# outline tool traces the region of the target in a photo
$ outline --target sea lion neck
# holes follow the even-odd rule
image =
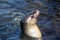
[[[26,25],[26,27],[30,27],[33,28],[38,25],[34,24],[31,24],[33,25]]]
[[[32,37],[37,38],[41,38],[41,34],[39,29],[37,25],[32,25],[34,26],[26,26],[25,29],[24,33],[29,36]],[[27,28],[28,28],[28,29],[27,30]]]

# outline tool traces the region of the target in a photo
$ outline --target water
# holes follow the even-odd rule
[[[46,38],[51,39],[51,40],[55,40],[56,39],[57,40],[59,37],[57,34],[59,34],[60,30],[58,33],[57,31],[59,30],[57,30],[55,35],[51,36],[47,36],[47,34],[43,31],[45,27],[46,28],[51,28],[56,30],[56,28],[60,28],[59,25],[60,27],[59,23],[60,25],[60,20],[59,22],[60,18],[60,3],[55,1],[51,1],[49,2],[46,0],[32,0],[34,1],[30,0],[0,0],[0,40],[20,40],[21,39],[20,36],[21,32],[20,23],[21,18],[27,14],[32,12],[36,9],[39,9],[41,12],[41,14],[38,21],[38,25],[40,26],[44,36],[42,37],[44,38],[46,39]],[[54,37],[58,36],[57,37],[57,39]],[[45,38],[45,36],[47,37]],[[56,22],[56,20],[57,20],[57,21]]]

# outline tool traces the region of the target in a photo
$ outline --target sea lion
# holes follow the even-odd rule
[[[32,14],[23,18],[23,20],[21,20],[20,25],[21,23],[22,34],[21,38],[23,39],[21,40],[43,40],[41,39],[42,35],[42,34],[36,23],[37,23],[37,20],[40,13],[39,10],[37,10],[33,13],[35,14]]]

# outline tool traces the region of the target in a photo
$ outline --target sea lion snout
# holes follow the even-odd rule
[[[40,13],[39,10],[36,10],[36,12],[28,17],[26,20],[26,23],[30,25],[31,23],[31,25],[36,24],[38,17]]]
[[[40,14],[39,10],[36,10],[36,13],[34,14],[34,18],[38,18],[39,14]]]
[[[36,18],[37,19],[40,13],[39,10],[37,10],[33,13],[35,14],[30,15],[31,18]]]

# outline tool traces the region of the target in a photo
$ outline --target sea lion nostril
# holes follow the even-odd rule
[[[32,15],[31,18],[34,18],[34,15]]]

